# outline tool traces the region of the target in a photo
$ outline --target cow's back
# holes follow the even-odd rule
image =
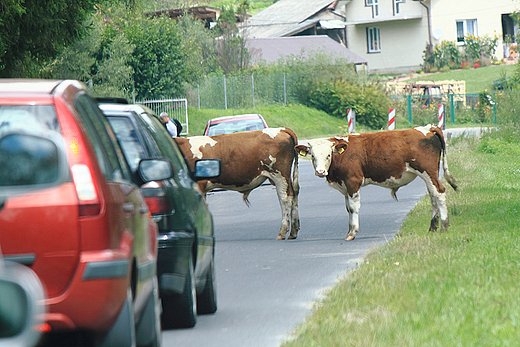
[[[331,176],[328,180],[340,182],[339,177],[333,177],[337,175],[344,177],[358,177],[357,181],[367,178],[375,182],[383,182],[391,177],[400,177],[406,169],[407,165],[418,171],[438,171],[442,151],[444,147],[442,132],[438,133],[434,127],[430,128],[424,128],[387,131],[348,136],[343,138],[347,141],[347,149],[344,155],[334,154],[331,166]]]
[[[293,131],[287,128],[269,128],[262,130],[212,136],[200,136],[188,138],[175,138],[178,144],[193,169],[196,159],[217,158],[221,160],[222,168],[220,177],[210,181],[226,185],[242,185],[246,184],[259,175],[262,170],[289,171],[295,156],[294,147],[297,143],[297,138]]]

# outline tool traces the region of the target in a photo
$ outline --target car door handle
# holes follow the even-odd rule
[[[124,203],[123,206],[123,210],[126,212],[133,212],[135,209],[135,207],[133,203]]]

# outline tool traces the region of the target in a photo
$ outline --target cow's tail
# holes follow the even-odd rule
[[[285,129],[289,134],[291,137],[293,143],[292,144],[292,148],[293,148],[292,152],[294,156],[293,166],[292,171],[292,186],[294,194],[294,199],[296,199],[296,204],[298,197],[300,188],[299,183],[299,179],[298,158],[298,154],[295,152],[294,147],[298,144],[298,140],[296,135],[291,129],[285,128]]]
[[[455,177],[452,175],[448,168],[447,157],[446,144],[444,140],[444,137],[440,128],[435,127],[431,130],[435,132],[435,135],[439,137],[441,143],[442,153],[442,162],[443,166],[444,176],[449,184],[451,185],[454,190],[457,190],[457,186]]]

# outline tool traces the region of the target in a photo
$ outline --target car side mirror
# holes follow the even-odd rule
[[[29,268],[20,264],[8,261],[3,261],[0,256],[0,346],[35,346],[41,336],[35,328],[45,322],[41,321],[45,312],[45,308],[43,304],[44,294],[43,286],[35,273]]]
[[[139,176],[144,183],[152,181],[159,181],[169,179],[174,176],[174,171],[172,165],[170,161],[166,159],[144,159],[140,161],[138,168],[138,172]]]
[[[220,159],[202,159],[195,162],[195,167],[194,176],[195,180],[201,180],[219,177],[221,173],[221,163]]]

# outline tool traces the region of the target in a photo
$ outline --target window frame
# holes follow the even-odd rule
[[[380,53],[381,51],[381,38],[380,31],[379,27],[366,27],[367,49],[367,53]]]
[[[372,18],[376,18],[379,17],[379,0],[365,0],[365,7],[371,7],[372,9]]]
[[[400,14],[400,7],[399,5],[404,3],[407,1],[405,0],[393,0],[393,15],[396,16]]]
[[[478,22],[476,18],[472,18],[474,19],[466,19],[456,20],[456,40],[457,44],[464,44],[466,35],[472,35],[478,37]],[[462,24],[462,37],[459,36],[459,24]],[[471,27],[473,32],[470,33],[468,30],[469,26],[468,23],[472,23]]]

